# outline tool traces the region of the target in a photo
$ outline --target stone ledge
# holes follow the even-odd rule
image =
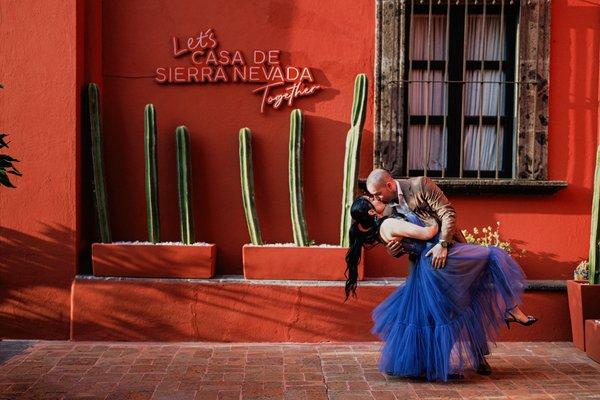
[[[250,283],[239,276],[222,276],[215,279],[108,278],[78,277],[73,282],[71,294],[71,340],[146,341],[295,342],[371,341],[377,339],[370,333],[373,326],[372,315],[374,308],[395,291],[403,279],[377,279],[359,283],[358,296],[345,302],[343,282],[327,282],[326,286],[314,281],[286,282],[277,281],[264,284],[260,281]],[[523,302],[527,313],[538,317],[541,321],[526,329],[502,329],[499,339],[505,341],[558,341],[571,340],[567,294],[563,291],[549,291],[529,290],[524,293]]]
[[[237,284],[260,285],[285,286],[314,286],[327,287],[331,286],[338,287],[346,285],[344,281],[299,280],[276,280],[246,279],[241,275],[218,275],[210,279],[192,279],[170,278],[140,278],[118,277],[98,277],[86,275],[78,275],[76,279],[102,281],[156,282],[165,283],[186,283],[209,284]],[[562,280],[527,280],[526,290],[549,291],[566,291],[566,281]],[[359,286],[398,286],[405,282],[405,278],[398,277],[398,278],[391,277],[389,278],[365,278],[365,280],[357,282]]]
[[[514,179],[499,179],[449,178],[441,178],[431,177],[446,194],[471,195],[504,194],[533,195],[551,195],[567,187],[568,183],[566,181],[552,180],[540,181],[536,180]],[[359,180],[359,186],[365,191],[365,179]]]
[[[535,195],[551,195],[567,187],[567,181],[543,181],[516,179],[446,179],[432,178],[445,193],[472,195],[491,194],[512,194]]]

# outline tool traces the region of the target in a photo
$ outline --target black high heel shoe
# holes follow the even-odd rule
[[[514,314],[513,314],[508,310],[506,310],[505,318],[505,322],[507,326],[508,329],[510,329],[510,324],[511,322],[515,322],[524,326],[529,326],[536,322],[537,320],[538,319],[530,315],[528,316],[526,321],[521,321],[516,318]],[[507,314],[512,318],[508,318]]]

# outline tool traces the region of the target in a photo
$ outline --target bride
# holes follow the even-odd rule
[[[525,315],[520,308],[525,281],[525,275],[515,260],[502,249],[458,242],[449,247],[445,268],[434,268],[427,253],[438,241],[438,224],[429,225],[411,211],[402,216],[383,216],[384,205],[375,199],[361,195],[353,203],[351,209],[350,247],[346,256],[346,301],[350,295],[356,296],[357,268],[362,248],[395,240],[415,259],[412,269],[404,283],[373,310],[372,317],[375,324],[371,332],[383,340],[378,369],[387,374],[410,377],[424,377],[429,380],[447,380],[453,377],[460,377],[466,368],[477,368],[479,373],[489,374],[491,370],[484,357],[489,351],[488,342],[495,342],[500,324],[514,322],[529,326],[538,320],[534,317]]]

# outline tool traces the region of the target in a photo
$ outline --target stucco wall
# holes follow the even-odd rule
[[[0,60],[0,81],[7,87],[0,92],[0,131],[11,133],[11,154],[20,159],[24,176],[16,181],[18,190],[0,189],[0,328],[3,337],[68,338],[70,285],[76,270],[78,251],[85,248],[83,228],[89,226],[89,204],[81,196],[82,152],[78,150],[80,95],[85,80],[103,80],[105,147],[110,208],[115,240],[140,240],[146,237],[143,173],[143,106],[151,101],[156,106],[159,131],[159,161],[161,218],[164,240],[177,240],[179,233],[176,197],[174,127],[186,123],[192,135],[194,200],[198,240],[216,242],[219,248],[219,274],[241,273],[241,245],[248,241],[239,188],[237,133],[243,125],[253,129],[257,201],[264,237],[269,242],[291,242],[287,185],[288,107],[259,114],[260,96],[251,93],[254,84],[233,84],[161,86],[151,80],[156,66],[182,64],[170,56],[168,42],[172,35],[182,37],[210,27],[216,30],[221,47],[249,52],[256,48],[281,49],[283,62],[312,68],[317,81],[326,87],[321,93],[295,103],[306,114],[305,189],[309,235],[319,243],[337,243],[338,236],[344,139],[348,127],[354,75],[365,71],[373,83],[374,3],[370,1],[260,1],[232,2],[112,0],[84,2],[89,7],[85,16],[80,2],[59,0],[31,1],[0,0],[2,56]],[[470,228],[501,221],[503,235],[529,252],[521,261],[530,279],[569,277],[574,264],[587,255],[591,193],[598,128],[598,83],[600,12],[599,1],[555,0],[552,6],[549,161],[549,178],[567,180],[570,186],[553,197],[480,197],[452,196],[461,226]],[[377,249],[366,256],[368,276],[404,275],[406,266]],[[372,108],[370,104],[362,150],[361,176],[367,175],[372,163]],[[84,24],[87,36],[85,52],[81,44]]]
[[[104,1],[103,63],[105,84],[106,149],[109,194],[115,234],[118,239],[144,239],[146,235],[143,177],[143,106],[149,102],[156,104],[159,132],[159,161],[161,221],[165,240],[177,240],[178,230],[173,129],[179,124],[187,124],[192,136],[196,223],[199,239],[219,244],[219,273],[241,273],[241,245],[248,241],[240,195],[237,150],[237,131],[245,125],[253,129],[257,206],[264,237],[268,242],[288,242],[292,240],[287,182],[287,159],[289,107],[258,113],[259,97],[250,91],[257,85],[227,83],[161,86],[150,78],[158,65],[186,65],[170,55],[169,41],[172,36],[182,37],[207,28],[215,28],[222,49],[281,49],[285,63],[313,67],[317,80],[327,86],[323,92],[295,103],[306,114],[305,191],[309,235],[319,243],[337,243],[338,237],[344,140],[348,126],[354,76],[365,71],[371,80],[370,104],[362,149],[361,176],[368,174],[372,164],[372,96],[375,18],[373,2],[299,0],[293,2],[273,0],[223,3],[186,1],[176,3],[136,1]],[[528,252],[520,261],[531,279],[567,278],[580,258],[587,257],[589,218],[598,115],[598,46],[600,9],[597,2],[557,0],[553,2],[550,99],[549,178],[568,181],[569,187],[554,196],[490,196],[482,197],[452,196],[462,227],[491,225],[500,220],[502,235]],[[374,250],[367,255],[367,274],[371,276],[405,275],[405,262],[390,259],[383,250]]]
[[[6,86],[0,93],[0,131],[10,134],[10,155],[21,160],[19,167],[24,176],[14,180],[17,189],[0,188],[0,331],[2,337],[65,339],[69,337],[70,303],[70,289],[77,265],[78,232],[79,210],[78,206],[79,190],[78,121],[83,64],[79,64],[82,48],[77,12],[82,13],[75,0],[58,1],[34,0],[25,2],[1,0],[0,5],[0,33],[2,53],[0,60],[0,81]]]

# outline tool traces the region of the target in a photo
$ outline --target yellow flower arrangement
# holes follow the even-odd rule
[[[500,222],[497,220],[495,230],[490,226],[484,227],[480,229],[476,227],[472,228],[472,233],[465,229],[461,230],[467,241],[467,243],[475,244],[488,247],[493,246],[500,248],[512,255],[516,255],[520,256],[524,254],[526,250],[522,250],[519,254],[513,254],[515,250],[510,242],[501,240],[499,231],[500,227]]]

